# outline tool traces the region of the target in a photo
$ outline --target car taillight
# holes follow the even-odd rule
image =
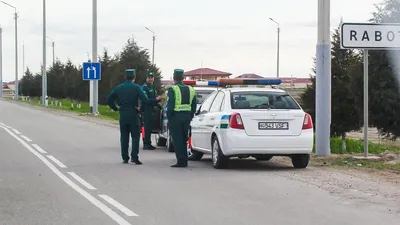
[[[313,128],[313,124],[312,119],[310,114],[306,113],[305,115],[302,129],[304,130],[307,129],[311,129]]]
[[[230,128],[237,129],[244,129],[244,126],[243,122],[239,113],[235,113],[231,115],[230,118],[229,124]]]

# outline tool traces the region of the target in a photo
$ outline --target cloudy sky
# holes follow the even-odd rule
[[[98,0],[98,46],[100,55],[106,47],[111,54],[120,51],[129,37],[135,37],[140,46],[152,50],[152,34],[143,27],[147,26],[156,32],[155,62],[160,67],[165,78],[169,78],[174,68],[182,68],[186,71],[202,67],[211,68],[232,73],[236,76],[245,73],[254,73],[267,77],[276,75],[276,26],[268,17],[273,18],[281,24],[281,42],[280,73],[281,77],[306,77],[310,74],[317,38],[317,0],[149,0],[145,1],[131,0]],[[47,36],[55,41],[55,56],[65,62],[69,57],[76,65],[87,59],[87,53],[91,54],[91,36],[92,0],[52,0],[47,2]],[[4,0],[17,7],[19,15],[18,31],[19,51],[19,74],[22,74],[22,45],[25,44],[25,65],[35,72],[39,70],[42,59],[42,0]],[[341,17],[347,22],[366,22],[372,15],[374,4],[382,0],[332,0],[331,5],[331,29],[337,28]],[[3,29],[3,80],[8,81],[15,79],[14,48],[14,30],[13,9],[0,3],[0,24]],[[47,41],[47,65],[52,62],[51,39]]]

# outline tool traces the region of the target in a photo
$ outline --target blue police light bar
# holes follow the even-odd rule
[[[200,86],[221,86],[219,83],[215,80],[202,81],[190,80],[183,80],[183,83],[187,85]],[[225,85],[221,85],[223,86],[225,86]]]
[[[243,78],[219,78],[217,82],[221,85],[280,85],[282,82],[282,80],[278,78],[263,78],[257,79],[247,78],[241,79]]]

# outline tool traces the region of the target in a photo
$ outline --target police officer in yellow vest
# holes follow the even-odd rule
[[[174,85],[168,89],[168,93],[167,114],[169,126],[170,131],[175,148],[175,154],[178,162],[170,167],[187,167],[188,162],[187,145],[188,138],[188,134],[190,123],[194,116],[196,109],[196,97],[195,90],[190,86],[185,85],[182,81],[184,76],[184,71],[181,69],[175,69],[173,75],[174,81]]]
[[[130,136],[132,137],[132,143],[131,162],[138,165],[142,164],[139,160],[138,154],[139,152],[140,130],[140,125],[138,115],[138,110],[137,110],[139,98],[143,103],[154,104],[162,98],[158,96],[154,99],[148,99],[142,90],[140,86],[134,83],[136,75],[136,71],[133,69],[127,69],[125,72],[125,77],[126,81],[115,88],[109,95],[107,100],[109,107],[115,111],[118,111],[120,115],[119,121],[120,127],[120,134],[121,154],[124,164],[128,163],[129,159],[128,149]],[[118,109],[114,101],[117,100]]]
[[[155,147],[151,145],[151,136],[153,121],[155,116],[154,111],[154,107],[157,106],[157,102],[153,102],[149,104],[143,103],[141,103],[140,109],[142,114],[144,118],[144,130],[143,149],[146,150],[152,150],[156,149]],[[157,93],[155,89],[153,84],[154,80],[154,73],[148,71],[146,74],[146,80],[145,84],[142,85],[142,89],[143,91],[150,100],[155,99],[156,99]]]

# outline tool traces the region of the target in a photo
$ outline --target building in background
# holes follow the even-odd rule
[[[219,78],[228,78],[233,74],[229,73],[220,71],[208,68],[200,68],[194,70],[188,71],[184,73],[185,77],[185,79],[194,80],[216,80]]]

